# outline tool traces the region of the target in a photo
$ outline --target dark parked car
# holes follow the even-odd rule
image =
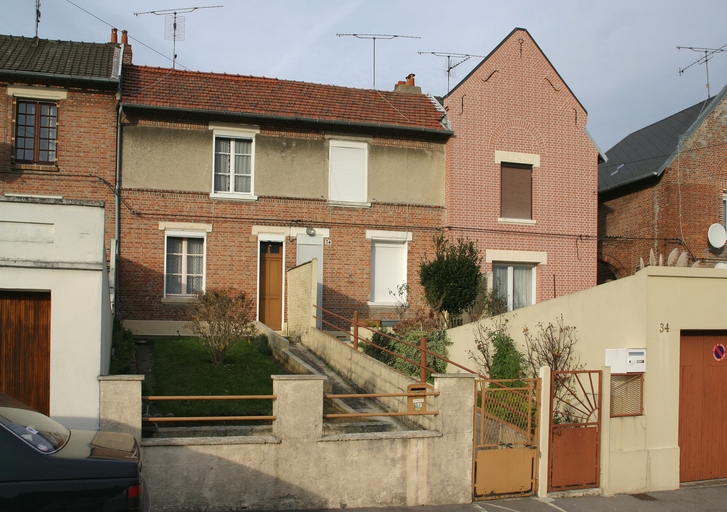
[[[145,484],[142,478],[139,446],[132,435],[102,431],[70,430],[48,417],[5,394],[0,393],[0,511],[89,511],[100,512],[123,511],[149,511],[149,499]]]

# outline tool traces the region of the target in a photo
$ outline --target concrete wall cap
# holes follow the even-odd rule
[[[440,432],[431,430],[422,430],[419,431],[385,432],[346,434],[341,434],[327,435],[320,438],[319,442],[351,441],[360,440],[378,440],[430,438],[442,437],[444,435]]]
[[[272,436],[224,436],[220,437],[187,437],[148,439],[141,440],[141,446],[146,447],[173,446],[217,445],[261,444],[280,444],[281,440]]]
[[[326,378],[320,375],[273,375],[270,377],[274,380],[325,380]]]
[[[98,381],[141,381],[145,380],[145,375],[103,375],[98,377]]]

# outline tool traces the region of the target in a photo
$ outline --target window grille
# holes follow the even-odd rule
[[[636,374],[611,374],[611,417],[638,416],[643,414],[643,372]]]

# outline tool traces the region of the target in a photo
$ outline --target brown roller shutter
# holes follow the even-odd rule
[[[501,218],[527,219],[532,219],[532,166],[504,163],[501,166]]]

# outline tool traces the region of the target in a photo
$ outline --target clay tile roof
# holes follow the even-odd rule
[[[444,115],[426,95],[378,91],[258,77],[187,71],[141,66],[123,66],[122,101],[125,106],[146,106],[185,110],[193,110],[316,122],[366,125],[450,133],[440,122]]]
[[[55,41],[4,35],[0,35],[0,73],[29,74],[85,79],[117,81],[118,60],[121,56],[119,43],[92,43],[65,41]]]

